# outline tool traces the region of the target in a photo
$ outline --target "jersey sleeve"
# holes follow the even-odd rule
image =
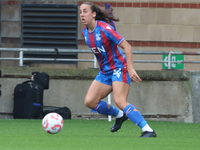
[[[113,42],[118,45],[125,39],[115,30],[114,29],[114,28],[109,25],[105,25],[107,26],[104,26],[104,30],[103,30],[109,40],[113,41]]]

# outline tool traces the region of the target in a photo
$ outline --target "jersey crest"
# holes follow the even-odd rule
[[[96,34],[95,37],[96,37],[96,41],[100,41],[101,39],[100,35],[101,36],[100,34]]]

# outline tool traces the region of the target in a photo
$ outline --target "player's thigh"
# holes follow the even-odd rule
[[[106,97],[112,90],[112,86],[105,84],[102,83],[96,80],[94,80],[90,86],[86,95],[85,100],[86,103],[97,103],[102,99]]]
[[[113,84],[113,95],[115,103],[122,111],[129,103],[127,102],[127,98],[129,93],[130,85],[126,83],[117,81],[114,81]]]

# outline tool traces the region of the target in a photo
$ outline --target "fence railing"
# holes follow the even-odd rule
[[[18,60],[19,62],[19,66],[24,66],[24,62],[27,61],[62,61],[81,62],[93,62],[94,64],[94,68],[98,67],[97,66],[97,62],[95,57],[92,59],[66,59],[62,58],[62,59],[58,57],[59,58],[25,58],[24,56],[24,52],[28,52],[47,53],[53,53],[57,54],[62,53],[93,53],[89,50],[79,49],[51,49],[33,48],[0,48],[0,51],[3,52],[19,52],[19,57],[10,57],[4,58],[0,57],[0,60]],[[168,64],[168,68],[166,69],[171,69],[171,64],[174,63],[200,63],[200,61],[172,61],[171,59],[171,55],[200,55],[200,52],[195,52],[177,51],[179,52],[173,51],[132,51],[133,54],[152,55],[167,55],[168,59],[166,61],[162,60],[134,60],[134,62],[139,63],[166,63]]]
[[[28,52],[47,53],[56,53],[54,54],[63,53],[93,53],[89,50],[87,50],[81,49],[83,50],[77,49],[44,49],[26,48],[0,48],[0,51],[3,52],[19,52],[19,56],[18,58],[14,58],[8,57],[10,58],[4,58],[0,57],[0,60],[18,60],[19,62],[19,66],[24,66],[24,61],[47,61],[64,61],[83,62],[93,62],[94,64],[94,68],[98,67],[97,66],[97,62],[95,57],[92,59],[60,59],[59,57],[54,59],[55,58],[24,58],[24,52]],[[172,61],[171,59],[171,55],[200,55],[200,52],[188,52],[184,51],[180,52],[170,51],[132,51],[133,54],[152,55],[169,55],[166,57],[168,57],[167,61],[153,60],[134,60],[134,62],[139,63],[166,63],[168,64],[168,68],[166,69],[171,69],[171,64],[174,63],[200,63],[200,61]],[[108,103],[111,104],[111,94],[109,94],[108,97]],[[111,121],[111,117],[109,114],[108,119],[108,121]]]

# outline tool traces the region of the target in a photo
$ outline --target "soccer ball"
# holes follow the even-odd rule
[[[54,134],[58,133],[59,132],[60,132],[63,127],[64,123],[64,121],[62,117],[63,116],[61,116],[57,113],[49,113],[43,118],[42,123],[42,125],[44,129],[47,133]]]

